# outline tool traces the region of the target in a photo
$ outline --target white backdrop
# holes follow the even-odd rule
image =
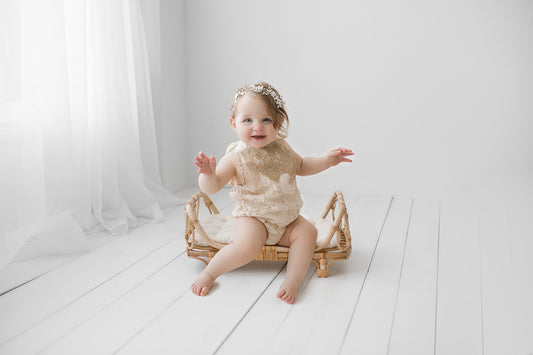
[[[186,37],[185,0],[140,0],[141,8],[145,26],[150,66],[150,77],[151,81],[154,112],[156,120],[156,130],[161,176],[165,186],[173,192],[192,184],[190,177],[187,173],[191,159],[187,149],[187,123],[186,108],[187,104],[186,83]]]
[[[329,192],[335,188],[351,193],[442,197],[452,192],[464,193],[488,180],[517,175],[530,176],[533,170],[533,1],[491,0],[486,1],[458,0],[435,2],[413,0],[403,1],[294,1],[202,0],[185,2],[186,42],[184,47],[175,49],[174,55],[186,52],[186,89],[175,93],[179,100],[186,94],[186,144],[190,159],[180,158],[180,165],[167,161],[167,171],[188,171],[187,184],[196,184],[196,174],[191,158],[200,150],[221,157],[226,145],[236,138],[227,121],[233,91],[246,82],[265,79],[278,88],[287,102],[290,116],[289,141],[302,156],[320,154],[337,145],[345,145],[356,150],[356,162],[351,166],[338,167],[316,176],[299,179],[303,191]],[[174,13],[161,11],[161,22],[171,22]],[[163,156],[171,156],[172,152],[163,146]],[[162,117],[163,122],[182,118]]]

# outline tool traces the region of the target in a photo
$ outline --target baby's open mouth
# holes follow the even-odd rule
[[[265,135],[253,135],[252,138],[255,139],[262,139],[266,137]]]

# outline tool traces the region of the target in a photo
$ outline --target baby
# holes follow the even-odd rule
[[[222,274],[235,269],[254,260],[264,245],[277,245],[290,247],[288,259],[286,277],[277,294],[278,298],[290,304],[295,302],[299,285],[304,277],[312,259],[316,243],[317,231],[312,224],[300,215],[302,201],[296,182],[296,175],[314,175],[342,162],[352,162],[347,157],[354,154],[350,149],[337,148],[320,157],[301,157],[286,143],[288,118],[283,100],[277,90],[265,82],[259,82],[253,85],[247,85],[237,91],[231,109],[230,124],[241,141],[230,144],[225,155],[217,165],[214,156],[209,157],[202,153],[195,157],[195,164],[198,168],[200,189],[205,193],[214,194],[231,181],[233,188],[231,194],[237,205],[232,215],[236,218],[234,241],[220,250],[193,283],[191,287],[193,294],[205,296],[216,279]]]

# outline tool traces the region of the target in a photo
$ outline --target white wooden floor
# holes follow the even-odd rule
[[[112,237],[84,255],[46,258],[12,265],[0,271],[0,354],[10,355],[25,354],[258,354],[496,354],[533,354],[533,205],[529,197],[511,196],[503,199],[430,201],[404,198],[345,196],[354,240],[353,253],[350,260],[333,264],[328,278],[318,279],[312,265],[295,305],[286,305],[274,297],[285,274],[285,262],[255,262],[220,277],[209,295],[203,298],[192,295],[188,287],[203,267],[202,263],[184,255],[184,221],[182,207],[171,213],[166,223],[143,226],[122,237]],[[304,195],[306,215],[319,215],[329,196]],[[215,204],[227,213],[232,209],[226,192],[214,196]]]

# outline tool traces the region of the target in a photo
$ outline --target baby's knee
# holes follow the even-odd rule
[[[305,236],[309,241],[310,242],[316,243],[318,232],[315,226],[310,223],[306,226]]]
[[[241,258],[245,261],[248,262],[255,260],[257,256],[260,251],[262,246],[258,246],[257,244],[253,243],[241,243],[241,245],[239,245],[240,253]]]

